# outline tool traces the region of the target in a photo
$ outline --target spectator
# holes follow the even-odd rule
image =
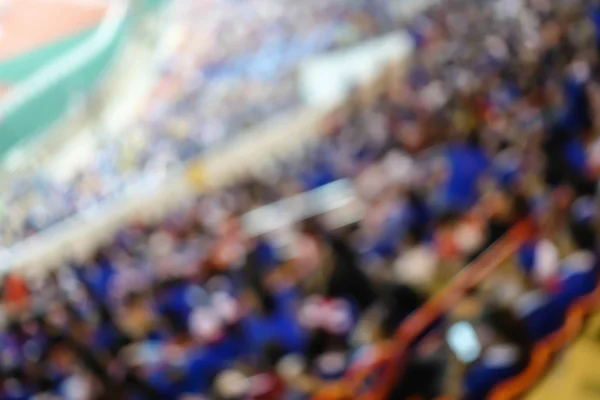
[[[506,379],[516,375],[526,367],[532,350],[532,343],[525,327],[511,312],[503,309],[491,309],[483,315],[480,325],[476,329],[484,350],[480,359],[468,367],[464,380],[464,399],[485,399],[487,395],[494,386]]]

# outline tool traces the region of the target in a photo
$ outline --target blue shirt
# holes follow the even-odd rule
[[[596,32],[596,36],[597,40],[600,40],[600,6],[598,5],[594,5],[589,8],[588,13],[589,17],[593,24]]]
[[[240,335],[232,334],[228,334],[226,337],[218,342],[199,348],[192,352],[188,360],[185,389],[189,393],[206,393],[210,390],[213,377],[219,372],[227,367],[233,362],[244,354],[248,349]]]
[[[477,201],[478,195],[478,186],[480,178],[484,175],[488,168],[490,163],[487,157],[482,149],[463,144],[461,145],[452,145],[447,148],[445,154],[449,169],[449,176],[443,189],[444,205],[445,207],[455,211],[463,211],[468,209]]]
[[[580,174],[584,175],[587,171],[587,157],[584,144],[582,140],[578,137],[572,137],[564,144],[563,151],[564,156],[567,162]]]
[[[188,296],[188,290],[191,289],[191,285],[186,282],[178,282],[164,291],[159,298],[159,307],[162,312],[168,310],[174,313],[183,321],[187,321],[192,311],[192,307],[189,303]]]
[[[465,394],[463,399],[470,400],[484,400],[495,387],[504,381],[518,374],[522,368],[519,366],[520,350],[511,344],[500,344],[494,345],[485,350],[480,360],[468,370],[464,378],[464,390]]]
[[[563,119],[563,123],[568,132],[572,134],[579,134],[583,130],[589,127],[591,118],[586,90],[586,83],[583,81],[579,81],[572,77],[567,77],[563,84],[563,90],[566,100]]]
[[[537,244],[537,240],[529,240],[522,245],[518,251],[517,255],[519,267],[522,269],[526,276],[530,276],[533,272],[535,264],[535,256]]]
[[[564,314],[556,299],[541,291],[536,291],[525,294],[517,303],[517,311],[520,317],[524,320],[531,338],[535,342],[540,341],[560,328],[563,324],[564,318]]]
[[[521,164],[521,160],[519,154],[509,149],[504,151],[503,151],[496,156],[493,161],[493,169],[494,175],[498,182],[504,187],[509,187],[515,184],[519,177]]]
[[[105,301],[109,299],[109,293],[110,283],[115,272],[115,271],[109,260],[102,260],[91,268],[85,268],[80,270],[80,277],[90,288],[96,296]]]
[[[465,389],[466,393],[463,399],[470,400],[485,400],[490,392],[499,384],[508,379],[518,374],[519,370],[514,365],[498,366],[496,367],[483,364],[482,365],[475,367],[468,372],[465,378]]]
[[[248,341],[249,348],[256,352],[260,352],[269,342],[276,342],[283,346],[286,351],[293,353],[300,353],[304,351],[307,340],[307,334],[300,325],[296,317],[296,313],[293,307],[293,302],[298,298],[298,294],[292,288],[276,295],[277,306],[272,314],[268,315],[263,315],[256,313],[249,315],[245,320],[244,325]]]

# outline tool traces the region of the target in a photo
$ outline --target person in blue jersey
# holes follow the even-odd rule
[[[147,380],[150,386],[156,391],[167,398],[171,398],[176,399],[188,393],[185,377],[187,372],[185,366],[186,365],[165,365],[150,375]]]
[[[521,172],[523,155],[515,146],[511,146],[508,141],[503,141],[498,145],[498,150],[493,159],[492,166],[493,176],[501,187],[507,188],[511,188],[519,184],[521,176]]]
[[[556,85],[547,85],[546,89],[550,103],[546,110],[551,114],[546,118],[547,126],[542,147],[547,160],[553,160],[546,163],[545,180],[551,186],[556,186],[560,184],[568,184],[579,194],[594,194],[596,189],[595,184],[590,176],[585,138],[591,126],[589,106],[590,101],[585,84],[577,75],[589,74],[585,72],[574,72],[575,76],[568,75],[562,88]],[[589,68],[585,65],[581,67],[578,62],[574,62],[571,69],[576,70]]]
[[[109,295],[109,290],[110,282],[115,272],[114,267],[108,255],[108,249],[102,249],[97,252],[91,262],[80,268],[75,269],[76,273],[81,281],[85,283],[95,295],[102,299],[107,299]]]
[[[397,250],[399,246],[416,226],[422,231],[422,236],[417,240],[421,241],[425,240],[430,233],[433,217],[432,212],[423,195],[415,190],[411,190],[407,193],[394,194],[395,198],[391,204],[391,210],[383,226],[375,243],[368,250],[374,252],[380,257],[388,260],[396,256]]]
[[[465,400],[484,400],[494,387],[504,381],[520,373],[528,364],[533,345],[526,327],[523,322],[508,310],[494,307],[484,312],[479,324],[475,327],[478,337],[483,349],[480,357],[468,367],[463,379],[463,393],[461,398]]]
[[[475,203],[479,193],[480,185],[482,179],[488,171],[489,164],[489,160],[480,142],[480,134],[477,132],[473,132],[468,135],[467,140],[463,141],[457,141],[446,146],[444,157],[446,176],[442,185],[440,196],[442,210],[446,211],[463,212],[469,209]]]
[[[242,272],[245,284],[255,287],[264,288],[263,281],[268,274],[276,271],[279,266],[281,256],[272,242],[265,237],[259,238],[251,239],[248,245],[250,249],[248,250]]]
[[[565,161],[572,167],[579,176],[584,177],[586,176],[588,172],[587,165],[586,160],[587,162],[586,150],[584,142],[581,137],[576,136],[568,139],[563,143],[563,152]]]
[[[183,279],[168,279],[159,284],[155,293],[157,306],[160,311],[164,311],[168,310],[179,316],[183,320],[187,320],[189,317],[193,307],[192,300],[194,285]]]
[[[563,82],[563,87],[565,107],[565,114],[566,122],[570,125],[573,134],[585,134],[592,126],[592,113],[589,95],[587,89],[588,84],[591,74],[590,66],[586,61],[575,59],[569,66]]]
[[[596,185],[587,175],[586,155],[583,141],[579,136],[571,137],[565,129],[557,124],[553,124],[545,135],[544,142],[542,148],[544,152],[546,159],[553,161],[545,163],[545,182],[552,187],[556,187],[565,184],[569,186],[579,195],[593,195],[596,191]]]
[[[210,379],[211,370],[215,375],[221,365],[215,366],[210,364],[214,371],[210,369],[206,362],[201,369],[194,364],[196,355],[193,349],[194,337],[198,337],[202,344],[207,340],[215,341],[220,338],[221,331],[220,326],[214,317],[214,313],[208,313],[206,317],[201,319],[202,326],[196,323],[188,325],[188,321],[183,319],[173,311],[168,310],[163,313],[163,324],[167,325],[168,333],[163,340],[159,340],[157,349],[160,353],[159,362],[144,371],[144,377],[150,387],[166,398],[178,398],[189,393],[193,393],[194,389],[206,389],[207,384],[202,384],[204,379]],[[196,378],[192,371],[200,371],[200,378],[192,380],[192,377]]]
[[[433,217],[433,212],[430,207],[430,206],[426,201],[424,194],[417,190],[410,190],[407,195],[408,205],[408,213],[410,222],[409,226],[418,226],[425,230],[429,234],[430,234],[429,230],[432,229]]]
[[[552,292],[541,288],[535,288],[525,293],[518,298],[514,305],[515,312],[519,318],[523,320],[527,328],[530,337],[532,341],[537,342],[545,338],[556,331],[561,328],[564,322],[564,310],[562,310],[558,301],[554,296]]]
[[[123,347],[130,342],[129,336],[122,331],[113,317],[106,300],[94,290],[94,286],[84,280],[80,280],[82,293],[83,298],[78,301],[71,300],[70,305],[75,308],[78,314],[83,320],[88,321],[89,328],[91,331],[91,345],[101,351],[114,355],[118,353]],[[127,296],[125,300],[125,307],[130,306],[137,302],[143,300],[143,296],[134,293]],[[85,303],[85,307],[80,307]]]
[[[243,357],[246,351],[245,342],[239,332],[225,332],[220,339],[212,343],[207,343],[193,348],[188,356],[188,361],[186,376],[185,380],[186,384],[186,391],[189,393],[199,393],[204,394],[209,392],[212,378],[220,371],[231,365],[237,360]]]
[[[13,321],[8,323],[8,330],[0,340],[2,361],[2,365],[0,365],[0,373],[3,379],[0,398],[13,399],[28,399],[37,389],[37,376],[42,372],[38,369],[44,365],[43,353],[44,349],[41,343],[37,341],[32,336],[32,332],[26,327],[27,323]]]
[[[270,241],[265,238],[258,238],[254,247],[254,251],[247,256],[248,258],[253,256],[256,257],[256,264],[257,264],[268,270],[276,266],[278,262],[278,256],[277,251]]]
[[[389,203],[389,210],[386,218],[379,230],[374,232],[372,238],[365,240],[361,249],[361,253],[368,257],[374,257],[385,260],[389,260],[395,256],[398,247],[406,235],[407,227],[411,225],[412,214],[411,214],[412,208],[408,201],[399,197],[397,200],[392,199]]]
[[[589,18],[591,21],[595,32],[595,36],[597,51],[600,51],[600,2],[596,0],[589,1],[588,14]]]
[[[515,104],[516,101],[520,96],[519,88],[517,84],[510,79],[505,79],[502,75],[495,78],[492,82],[492,90],[491,88],[488,102],[494,107],[500,110],[506,110]]]
[[[305,190],[312,190],[328,184],[338,179],[336,172],[330,160],[319,158],[310,166],[302,172],[301,179]]]
[[[300,299],[299,294],[293,287],[269,287],[263,282],[255,281],[249,294],[255,305],[244,319],[243,323],[249,349],[255,352],[260,351],[269,343],[278,342],[287,353],[302,353],[306,346],[307,337],[297,318],[297,303]]]
[[[248,300],[249,312],[243,318],[241,324],[247,341],[247,345],[252,354],[251,358],[256,357],[261,350],[268,342],[279,342],[286,352],[300,352],[304,349],[306,339],[297,319],[297,307],[300,300],[300,294],[297,289],[292,286],[292,282],[287,275],[284,266],[278,265],[280,257],[266,240],[257,240],[252,244],[246,260],[243,272],[244,282],[242,297]]]

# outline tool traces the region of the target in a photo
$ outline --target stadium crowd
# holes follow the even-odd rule
[[[124,228],[111,243],[89,260],[76,260],[40,281],[26,281],[12,273],[3,282],[4,328],[0,334],[1,399],[57,398],[74,399],[303,399],[369,356],[375,344],[390,338],[397,327],[445,281],[520,221],[531,220],[537,232],[519,251],[515,261],[520,272],[516,291],[477,289],[471,295],[484,305],[472,321],[482,347],[480,356],[468,363],[456,395],[465,399],[483,399],[495,385],[520,372],[528,362],[533,343],[559,327],[569,304],[595,287],[597,281],[596,184],[599,160],[595,112],[598,108],[600,5],[584,1],[534,1],[450,0],[428,10],[408,27],[419,47],[414,62],[401,82],[389,76],[375,102],[366,102],[357,94],[324,125],[324,138],[299,161],[279,161],[275,175],[257,177],[190,202],[158,224],[138,224]],[[325,218],[316,217],[255,238],[243,230],[242,215],[255,208],[344,178],[350,178],[365,209],[363,219],[346,226],[329,229]],[[395,399],[418,395],[431,399],[445,391],[448,366],[452,358],[443,339],[444,327],[454,319],[451,312],[428,329],[412,347],[407,366],[388,398]]]
[[[21,176],[17,183],[2,194],[0,243],[9,245],[83,210],[107,198],[121,195],[126,187],[148,176],[160,175],[164,170],[184,163],[217,143],[282,112],[298,105],[295,71],[298,65],[312,55],[354,43],[393,29],[389,1],[314,0],[291,4],[270,0],[250,1],[216,0],[199,2],[187,1],[175,2],[172,19],[184,29],[183,42],[159,67],[160,82],[148,101],[146,114],[119,136],[99,134],[97,154],[65,181],[49,175],[44,169],[31,176]]]

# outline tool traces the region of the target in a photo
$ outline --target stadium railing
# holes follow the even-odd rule
[[[507,234],[492,245],[474,261],[466,267],[440,292],[433,297],[423,306],[405,320],[398,329],[392,342],[383,343],[376,356],[364,364],[350,368],[349,372],[341,381],[331,384],[312,396],[312,400],[342,400],[349,399],[372,400],[383,400],[402,374],[403,361],[407,359],[409,349],[416,339],[425,332],[428,327],[456,305],[466,294],[469,290],[475,287],[488,277],[524,243],[533,233],[533,223],[529,221],[523,221],[514,226]]]
[[[494,390],[489,397],[492,400],[511,400],[519,398],[533,388],[540,380],[552,365],[553,358],[557,353],[563,349],[577,337],[584,327],[585,317],[600,310],[600,285],[598,285],[594,292],[580,299],[571,306],[569,310],[564,324],[562,328],[540,343],[534,349],[531,360],[527,368],[519,375],[503,383]]]
[[[397,331],[393,342],[387,341],[380,344],[376,352],[365,365],[356,367],[340,381],[331,384],[312,396],[312,400],[342,400],[349,399],[372,400],[384,400],[402,374],[403,362],[407,357],[408,349],[418,336],[423,333],[429,325],[457,304],[469,289],[475,287],[484,280],[518,249],[521,244],[528,239],[533,231],[533,225],[528,222],[523,222],[494,244],[470,265],[465,268],[445,289],[434,297],[405,321]],[[520,398],[536,385],[552,365],[555,355],[576,339],[584,327],[586,317],[595,312],[600,311],[600,284],[592,293],[576,301],[569,309],[563,327],[535,346],[528,366],[522,373],[498,385],[487,398],[494,400],[512,400]],[[451,400],[446,395],[437,400]],[[423,400],[415,396],[414,400]]]

